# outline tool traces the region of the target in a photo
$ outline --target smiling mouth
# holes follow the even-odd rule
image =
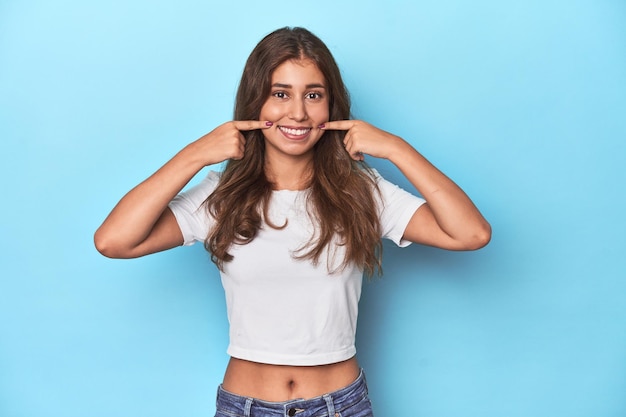
[[[278,126],[279,131],[280,130],[287,135],[292,136],[296,136],[298,137],[307,135],[312,129],[310,128],[291,128],[282,126]]]

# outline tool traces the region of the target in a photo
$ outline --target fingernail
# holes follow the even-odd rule
[[[325,124],[322,124],[317,127],[320,129],[324,129],[325,128]]]
[[[269,121],[268,120],[265,124],[266,126],[271,127],[273,124],[273,122]]]

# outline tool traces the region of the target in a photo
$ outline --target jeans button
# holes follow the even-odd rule
[[[288,416],[292,417],[296,415],[296,409],[294,408],[290,408],[287,412]]]

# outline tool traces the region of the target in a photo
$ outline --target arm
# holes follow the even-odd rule
[[[152,175],[129,192],[121,199],[95,233],[94,242],[98,251],[107,257],[118,258],[133,258],[179,246],[183,243],[183,237],[175,218],[167,205],[202,168],[231,158],[238,159],[243,157],[245,139],[240,131],[267,128],[272,125],[259,121],[236,121],[223,124],[184,148]]]
[[[344,142],[346,149],[354,160],[362,160],[364,153],[375,157],[388,159],[395,165],[419,192],[427,202],[416,211],[408,224],[403,237],[409,241],[452,250],[473,250],[481,248],[489,242],[491,235],[490,226],[463,190],[428,161],[408,143],[399,137],[379,129],[365,122],[353,120],[326,122],[323,129],[347,130]]]

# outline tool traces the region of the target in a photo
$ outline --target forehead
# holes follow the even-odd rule
[[[289,60],[284,62],[277,67],[272,74],[271,80],[272,84],[278,83],[296,86],[314,84],[319,84],[326,85],[324,76],[318,67],[313,61],[306,59],[302,59],[300,60]]]

